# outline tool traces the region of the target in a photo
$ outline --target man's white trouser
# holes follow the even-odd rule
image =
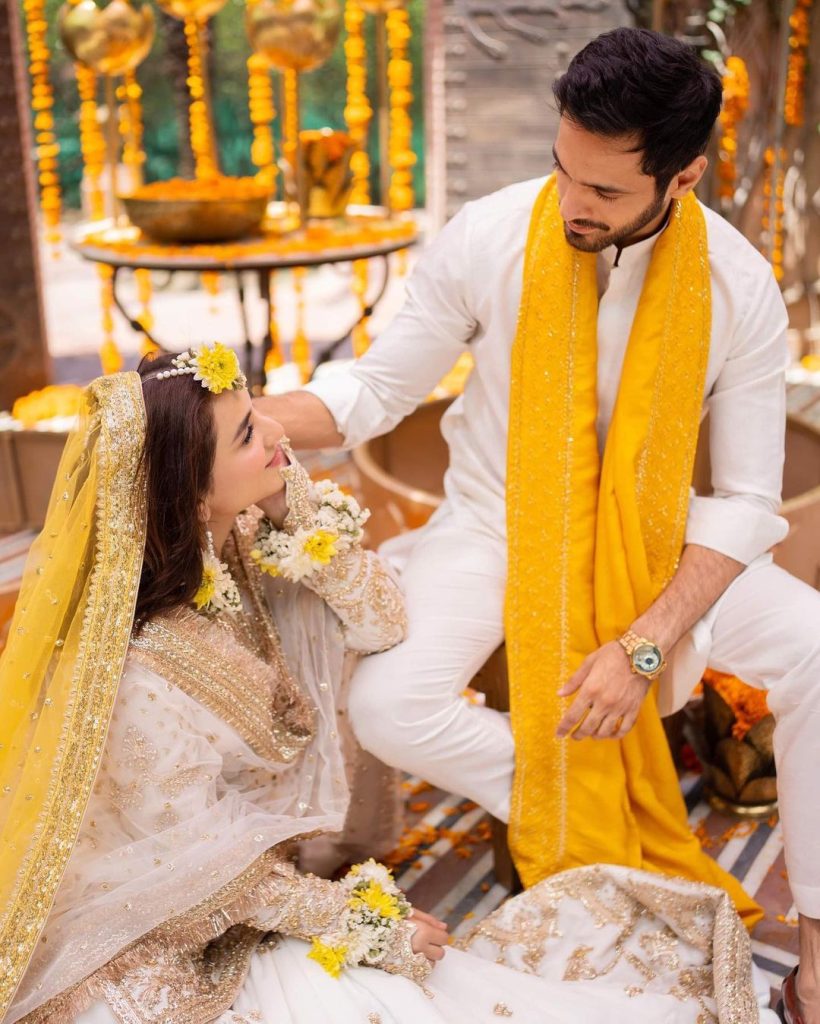
[[[473,800],[504,821],[508,819],[515,750],[508,715],[468,703],[460,694],[503,639],[503,609],[506,574],[506,542],[445,506],[419,533],[401,573],[409,620],[408,640],[389,651],[363,659],[353,678],[350,697],[351,721],[362,745],[384,761]],[[780,810],[790,884],[798,912],[820,919],[820,594],[763,558],[745,570],[730,586],[696,629],[700,653],[710,666],[768,691],[768,703],[777,721],[774,739]],[[409,549],[406,537],[387,544],[388,556]],[[544,678],[544,686],[558,688],[566,680]]]

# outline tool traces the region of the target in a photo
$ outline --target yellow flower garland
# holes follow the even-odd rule
[[[62,203],[58,165],[59,145],[57,139],[53,113],[54,99],[49,72],[50,52],[47,43],[46,0],[24,0],[23,9],[25,16],[29,58],[29,71],[31,83],[31,104],[34,115],[34,123],[40,202],[45,230],[45,240],[53,247],[54,256],[61,238],[60,221]]]
[[[367,80],[366,51],[363,30],[365,15],[357,0],[347,0],[344,16],[344,21],[347,37],[344,44],[347,72],[347,100],[344,112],[344,119],[351,137],[358,147],[351,159],[351,168],[353,175],[353,188],[350,201],[354,204],[365,205],[370,204],[370,161],[367,149],[368,130],[373,113],[366,91]]]
[[[304,327],[305,317],[305,302],[304,289],[307,270],[302,267],[294,267],[293,272],[293,283],[296,306],[296,325],[291,354],[292,361],[296,364],[300,371],[303,383],[309,379],[312,367],[310,343]]]
[[[265,374],[283,365],[284,361],[281,346],[280,333],[276,317],[275,294],[275,287],[276,275],[275,271],[270,271],[268,281],[270,314],[269,321],[269,330],[271,341],[271,347],[265,357],[264,368]]]
[[[749,106],[750,85],[748,71],[745,63],[739,56],[729,56],[726,62],[726,70],[723,76],[723,105],[719,119],[721,133],[719,140],[719,161],[717,170],[719,181],[718,194],[724,207],[730,207],[734,199],[737,180],[737,129]]]
[[[251,147],[251,160],[258,169],[257,179],[273,187],[277,175],[272,124],[276,114],[273,97],[273,90],[269,68],[266,59],[258,54],[253,54],[247,59],[248,79],[249,113],[253,131],[253,139]]]
[[[123,365],[123,358],[114,340],[113,301],[113,270],[110,266],[103,264],[97,264],[97,270],[101,283],[101,293],[103,342],[100,352],[101,367],[104,374],[111,374],[119,372]]]
[[[771,262],[776,280],[780,283],[784,274],[783,257],[784,235],[783,216],[785,211],[784,200],[785,166],[787,152],[783,147],[779,151],[779,155],[776,182],[774,178],[775,150],[771,146],[765,150],[764,158],[766,169],[763,188],[764,202],[764,212],[761,223],[763,230],[771,237]],[[770,223],[769,212],[773,186],[776,195],[774,224]]]
[[[282,134],[282,150],[285,158],[292,170],[293,180],[295,184],[299,142],[298,136],[299,130],[299,117],[298,72],[292,69],[286,69],[283,73],[283,86],[284,104]]]
[[[406,57],[411,34],[409,15],[405,8],[397,8],[387,12],[386,21],[388,45],[391,55],[388,65],[388,81],[390,89],[390,118],[389,159],[392,172],[389,193],[389,205],[391,210],[400,212],[413,209],[415,198],[413,188],[413,168],[417,160],[412,148],[412,121],[409,111],[413,98],[412,87],[412,64]]]
[[[184,22],[184,31],[188,47],[188,84],[190,96],[189,113],[190,137],[191,148],[194,156],[196,177],[202,179],[217,177],[218,171],[215,160],[214,144],[205,96],[204,57],[202,42],[202,25],[195,17],[187,17]]]
[[[142,184],[145,155],[142,144],[143,134],[142,91],[133,69],[126,72],[116,90],[116,97],[120,104],[118,126],[123,142],[123,161],[132,173],[129,184],[130,189],[136,189]]]
[[[80,143],[85,175],[88,181],[90,214],[92,220],[104,219],[105,214],[105,203],[101,183],[101,179],[106,157],[106,146],[98,118],[97,95],[97,75],[93,70],[76,63],[75,72],[80,100],[79,121]]]
[[[800,126],[804,123],[805,106],[806,69],[808,58],[810,35],[810,19],[813,0],[797,0],[789,21],[791,31],[789,41],[790,52],[788,60],[785,93],[784,119],[788,126]]]

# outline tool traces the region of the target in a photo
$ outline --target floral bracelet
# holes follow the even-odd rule
[[[370,515],[369,510],[361,508],[355,498],[343,492],[333,481],[323,480],[310,485],[310,499],[315,506],[314,521],[309,525],[298,525],[293,532],[277,529],[267,518],[261,519],[251,556],[261,570],[275,577],[279,576],[297,582],[326,567],[332,559],[361,541],[364,526]]]
[[[389,870],[371,858],[366,862],[352,867],[346,876],[339,883],[348,894],[345,908],[339,920],[332,930],[312,939],[311,949],[307,955],[321,966],[334,978],[338,978],[343,968],[358,965],[379,966],[392,951],[399,925],[411,913],[411,907],[406,898],[396,885]]]

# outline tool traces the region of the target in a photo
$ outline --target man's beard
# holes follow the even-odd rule
[[[666,205],[665,193],[657,192],[653,202],[631,222],[622,228],[612,232],[608,225],[582,220],[575,222],[582,226],[597,228],[605,233],[599,236],[583,235],[574,232],[564,223],[565,236],[570,245],[581,251],[597,253],[611,246],[623,247],[631,238],[639,233],[662,213]]]

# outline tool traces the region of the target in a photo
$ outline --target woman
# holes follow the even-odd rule
[[[66,446],[44,530],[32,550],[0,673],[0,1019],[59,1024],[237,1024],[294,1022],[454,1024],[512,1017],[519,1021],[749,1022],[759,1018],[751,983],[749,941],[723,892],[615,867],[571,870],[510,901],[478,929],[465,951],[447,949],[444,926],[407,905],[384,870],[370,861],[336,883],[298,873],[293,863],[297,840],[342,828],[349,795],[338,733],[338,692],[346,649],[366,654],[399,642],[405,629],[400,593],[378,559],[359,545],[364,514],[330,484],[313,487],[290,453],[280,426],[254,410],[235,355],[218,344],[152,362],[144,371],[97,379],[87,390],[84,422]]]

